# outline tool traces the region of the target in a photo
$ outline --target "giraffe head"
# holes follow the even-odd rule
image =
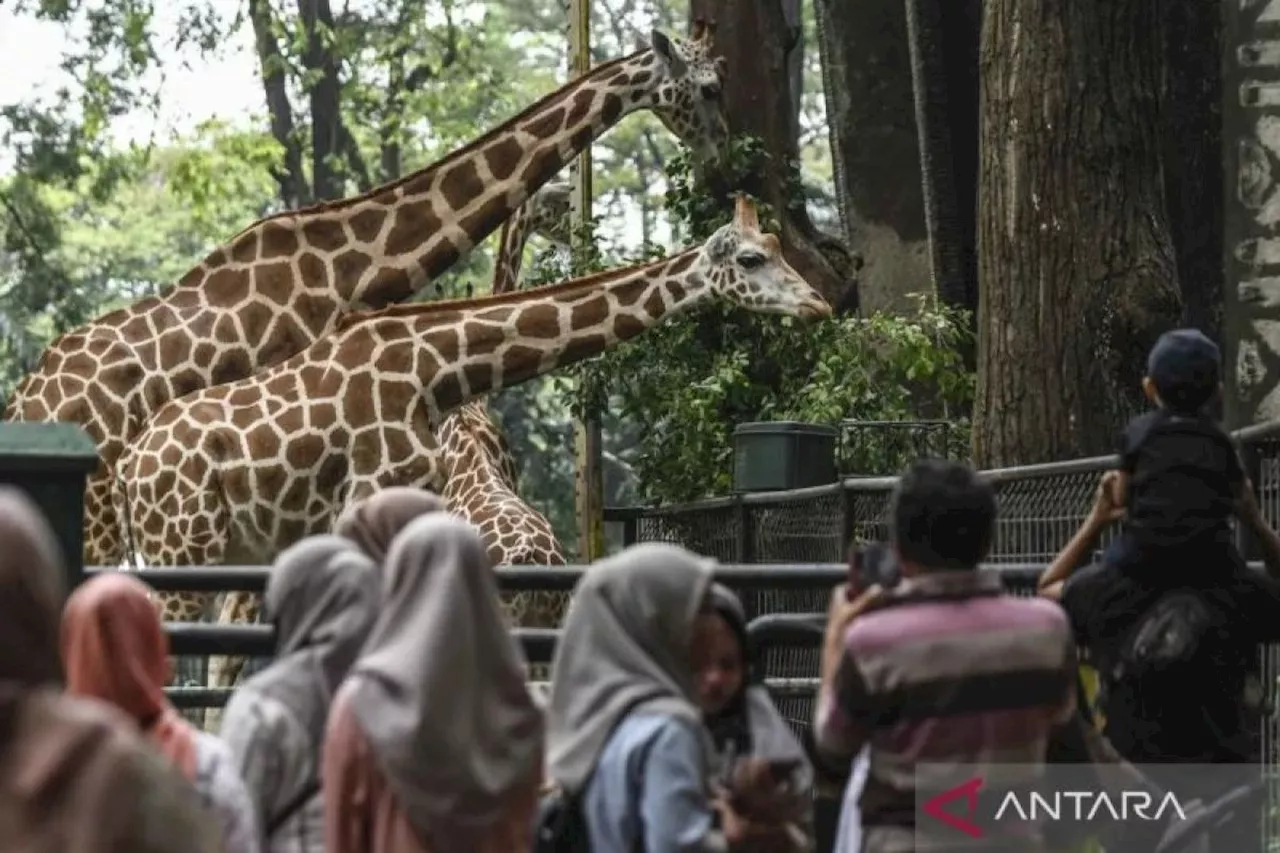
[[[747,197],[739,195],[733,221],[717,230],[703,245],[696,268],[708,283],[710,291],[717,297],[756,312],[787,315],[805,319],[828,317],[832,314],[831,305],[784,259],[778,237],[760,231],[755,206]]]
[[[546,184],[531,196],[528,202],[529,209],[529,233],[535,233],[556,244],[567,245],[570,241],[570,216],[572,204],[572,187],[570,183],[557,181]]]
[[[725,70],[724,57],[713,57],[711,27],[699,20],[694,25],[690,39],[672,38],[657,30],[651,32],[650,43],[657,60],[656,71],[654,112],[667,128],[702,159],[716,163],[723,154],[729,135],[722,96],[722,89]]]

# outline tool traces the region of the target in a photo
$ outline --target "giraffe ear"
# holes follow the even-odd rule
[[[686,69],[684,59],[676,51],[669,37],[655,28],[651,33],[650,39],[652,48],[661,61],[665,64],[674,76],[682,75]]]
[[[734,221],[739,227],[749,230],[759,230],[759,224],[757,212],[754,204],[746,194],[738,194],[736,201]]]

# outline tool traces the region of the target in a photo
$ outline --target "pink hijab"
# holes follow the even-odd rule
[[[61,645],[69,692],[108,701],[128,714],[189,780],[196,774],[195,731],[170,704],[162,690],[170,675],[168,641],[146,585],[126,573],[107,573],[86,581],[70,596],[64,610],[61,633]]]

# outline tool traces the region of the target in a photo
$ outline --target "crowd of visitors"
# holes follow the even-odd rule
[[[900,477],[891,508],[890,572],[866,564],[868,550],[851,549],[850,581],[834,589],[827,618],[810,750],[781,715],[763,685],[741,600],[714,580],[715,563],[672,544],[640,544],[594,564],[578,585],[561,630],[546,707],[528,692],[526,661],[503,620],[495,579],[478,533],[425,491],[389,488],[348,509],[330,534],[311,537],[280,553],[269,576],[263,607],[276,632],[276,658],[234,693],[217,736],[191,728],[164,697],[171,664],[165,632],[149,588],[129,573],[99,574],[66,596],[60,553],[47,522],[23,492],[0,488],[0,851],[28,853],[321,853],[579,853],[700,853],[816,850],[814,794],[824,779],[846,786],[835,851],[1055,851],[1080,842],[1026,821],[975,838],[919,821],[920,797],[947,789],[957,766],[978,768],[1003,791],[1034,784],[1055,761],[1119,768],[1136,784],[1157,793],[1175,783],[1151,768],[1180,763],[1258,764],[1266,689],[1257,670],[1258,645],[1280,639],[1280,538],[1262,517],[1231,444],[1206,413],[1220,387],[1217,348],[1199,333],[1177,331],[1153,350],[1145,388],[1156,409],[1125,430],[1121,469],[1102,477],[1090,516],[1041,578],[1039,597],[1007,595],[998,575],[979,569],[993,542],[997,509],[992,486],[966,465],[926,459]],[[1258,812],[1244,807],[1212,836],[1213,850],[1259,850]],[[1232,514],[1259,544],[1268,572],[1250,570],[1229,536]],[[1156,851],[1165,836],[1120,829],[1108,848]],[[1102,690],[1096,707],[1083,697],[1078,656],[1099,672]],[[1113,522],[1121,533],[1095,564],[1093,547]],[[1199,804],[1225,793],[1205,785]]]

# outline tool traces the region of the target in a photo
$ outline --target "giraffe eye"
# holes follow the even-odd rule
[[[746,270],[754,270],[759,268],[764,265],[766,259],[763,255],[756,253],[746,253],[738,256],[737,261],[740,266]]]

